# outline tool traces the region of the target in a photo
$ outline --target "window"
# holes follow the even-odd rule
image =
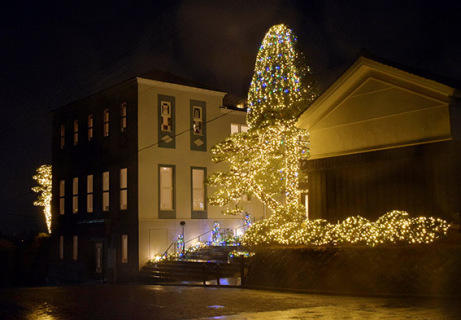
[[[202,135],[203,133],[202,122],[202,108],[198,106],[194,106],[193,109],[193,131],[195,135]]]
[[[103,190],[102,188],[103,194],[103,211],[109,211],[109,172],[107,171],[105,172],[103,172]]]
[[[173,149],[176,147],[175,126],[175,97],[158,94],[157,99],[157,125],[158,143],[158,147],[163,148],[169,148]]]
[[[161,101],[161,131],[171,132],[172,130],[172,112],[171,103],[167,101]]]
[[[190,140],[190,146],[191,150],[207,152],[206,125],[206,101],[190,100],[190,125],[191,129]]]
[[[62,260],[64,259],[64,238],[65,237],[61,236],[59,238],[59,259]]]
[[[60,130],[60,146],[61,150],[63,150],[65,146],[65,125],[63,125],[65,124],[61,125]]]
[[[78,258],[78,236],[73,236],[73,249],[72,254],[73,260],[77,260]]]
[[[232,123],[231,126],[231,134],[243,132],[247,132],[248,131],[248,127],[245,125],[240,124],[236,124]]]
[[[73,127],[73,142],[74,146],[78,145],[78,120],[74,120]]]
[[[96,273],[101,273],[102,271],[102,243],[99,242],[95,244],[95,257]]]
[[[121,262],[123,263],[127,263],[128,261],[128,236],[126,235],[122,235],[121,238]]]
[[[251,195],[247,193],[243,193],[245,194],[242,194],[241,199],[241,201],[247,202],[251,201]]]
[[[88,117],[88,141],[92,141],[93,137],[93,129],[94,123],[93,114],[90,114]]]
[[[204,183],[205,179],[205,168],[192,168],[192,211],[205,211],[205,187]]]
[[[93,175],[88,175],[87,178],[87,212],[89,213],[93,212]]]
[[[78,177],[74,177],[76,178],[73,178],[73,182],[72,195],[73,195],[72,199],[73,213],[77,213],[78,211]]]
[[[60,214],[64,214],[65,212],[65,180],[60,180],[59,191],[59,212]]]
[[[103,126],[104,137],[108,137],[109,135],[109,118],[110,120],[109,114],[109,110],[107,107],[104,111]]]
[[[160,210],[174,210],[174,183],[173,179],[174,175],[174,167],[170,166],[161,166],[160,169]]]
[[[127,124],[127,106],[126,102],[123,102],[121,105],[121,132],[126,132]]]
[[[122,210],[126,210],[127,208],[127,168],[122,168],[120,171],[120,209]]]

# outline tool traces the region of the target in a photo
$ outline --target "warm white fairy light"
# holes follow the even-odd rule
[[[241,240],[242,244],[250,246],[261,244],[306,245],[325,245],[358,244],[373,246],[384,244],[426,244],[431,243],[446,235],[450,226],[444,219],[429,217],[421,217],[411,218],[406,212],[395,210],[384,215],[374,222],[359,216],[349,218],[336,224],[331,224],[324,220],[306,220],[302,223],[292,222],[281,219],[268,219],[255,223],[244,235]]]
[[[39,185],[32,188],[33,191],[39,194],[37,199],[34,203],[35,206],[40,206],[44,207],[44,212],[45,220],[48,232],[51,234],[51,211],[52,189],[52,165],[42,165],[36,170],[37,174],[33,176],[33,179],[36,180]]]
[[[240,214],[244,209],[238,205],[243,194],[250,194],[255,196],[274,212],[288,216],[297,221],[305,212],[300,203],[299,177],[300,161],[307,158],[309,154],[308,132],[294,126],[296,119],[316,97],[316,84],[300,50],[296,46],[297,40],[291,29],[283,25],[277,25],[270,28],[263,41],[256,60],[254,74],[248,95],[249,109],[247,120],[249,127],[248,132],[235,134],[212,148],[213,162],[226,162],[230,164],[229,172],[218,172],[209,177],[208,185],[219,188],[210,199],[210,204],[223,207],[225,214]]]
[[[261,127],[280,122],[289,122],[298,117],[313,100],[317,96],[316,82],[312,75],[311,68],[306,64],[304,55],[298,47],[297,39],[292,30],[283,24],[279,24],[270,28],[264,38],[257,55],[254,72],[248,95],[249,109],[247,120],[249,127]]]

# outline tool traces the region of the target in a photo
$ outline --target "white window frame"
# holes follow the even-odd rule
[[[192,110],[193,114],[193,131],[194,135],[203,135],[203,110],[201,106],[193,106]]]
[[[231,134],[243,132],[247,132],[248,130],[248,126],[243,124],[231,123]]]
[[[123,210],[127,210],[127,188],[128,180],[127,182],[128,177],[127,172],[127,168],[123,168],[121,169],[120,170],[120,209]]]
[[[79,126],[78,119],[75,119],[73,123],[73,142],[74,146],[77,146],[78,144],[78,138]]]
[[[162,211],[171,211],[175,210],[175,200],[174,196],[175,194],[174,173],[175,175],[174,169],[175,170],[174,166],[160,165],[159,170],[159,184],[160,192],[159,190],[160,197],[159,195],[160,209]],[[169,203],[165,200],[169,198],[170,199]]]
[[[93,140],[93,136],[94,132],[93,133],[94,123],[94,118],[93,114],[89,114],[88,117],[88,141],[92,141]]]
[[[62,215],[64,215],[65,211],[65,180],[60,180],[59,191],[59,213]]]
[[[171,102],[167,101],[161,101],[161,122],[160,120],[161,131],[166,132],[172,132],[173,128],[172,127],[172,107]]]
[[[121,133],[126,132],[127,128],[127,104],[128,103],[125,102],[121,103],[121,111],[120,109],[121,115]]]
[[[206,195],[205,178],[206,172],[205,168],[201,168],[193,167],[191,171],[191,175],[192,207],[192,211],[206,211]],[[196,177],[195,173],[199,174]],[[200,175],[201,172],[201,177]]]
[[[110,210],[110,178],[109,171],[105,171],[102,175],[102,181],[103,179],[102,188],[102,208],[104,212],[106,212]]]
[[[91,173],[91,175],[87,175],[87,213],[92,213],[94,209],[93,207],[94,197],[94,177]]]
[[[72,194],[72,210],[74,214],[77,213],[78,213],[78,177],[74,177],[73,179]]]
[[[103,118],[103,131],[104,137],[109,137],[109,133],[110,113],[109,108],[105,108],[107,109],[104,109]]]

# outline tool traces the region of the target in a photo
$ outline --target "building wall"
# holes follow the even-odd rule
[[[216,171],[225,169],[225,164],[216,165],[211,162],[210,148],[230,135],[232,124],[245,124],[245,112],[221,108],[223,97],[225,93],[162,82],[137,78],[60,108],[53,113],[53,200],[52,205],[53,225],[57,262],[62,265],[80,265],[89,277],[105,277],[109,280],[122,280],[131,278],[141,266],[155,255],[163,253],[182,231],[180,222],[185,221],[185,241],[193,239],[202,234],[201,241],[209,240],[214,223],[219,220],[222,230],[229,229],[230,233],[243,225],[243,217],[223,216],[220,208],[207,205],[205,211],[192,211],[191,174],[193,168],[203,168],[206,176]],[[159,165],[174,166],[175,209],[167,212],[159,210]],[[172,101],[174,122],[172,133],[167,137],[159,128],[159,103],[162,99]],[[199,106],[206,111],[203,115],[204,129],[202,137],[191,134],[193,106]],[[128,204],[127,209],[120,209],[120,171],[127,167],[127,184]],[[244,206],[254,219],[263,215],[263,206],[257,200],[243,202]],[[103,172],[109,172],[109,211],[103,210]],[[93,212],[87,211],[87,177],[93,174]],[[78,212],[73,213],[73,180],[78,176]],[[121,103],[127,103],[126,132],[121,131]],[[109,137],[104,136],[104,109],[109,109]],[[93,114],[93,140],[88,142],[88,117]],[[78,145],[73,144],[74,120],[78,120]],[[100,249],[102,269],[96,272],[96,253]],[[65,125],[64,148],[61,149],[61,125]],[[127,260],[123,256],[123,239],[127,239]],[[64,198],[65,206],[64,214],[60,214],[60,198]],[[60,183],[65,180],[65,194],[60,196]],[[77,259],[74,259],[74,237],[77,237]],[[206,187],[206,197],[214,191]],[[59,257],[62,248],[63,258]]]
[[[308,176],[309,202],[309,217],[314,218],[323,218],[333,222],[344,219],[349,216],[359,215],[373,220],[391,210],[406,210],[411,215],[441,216],[451,221],[460,208],[459,198],[461,190],[457,182],[461,176],[457,161],[461,152],[459,136],[459,93],[451,87],[370,59],[361,57],[336,80],[301,116],[297,125],[310,132],[311,158],[302,165]]]
[[[461,176],[461,169],[458,162],[461,155],[461,141],[447,141],[393,149],[323,159],[309,160],[303,163],[303,168],[309,176],[308,184],[309,194],[309,214],[312,219],[321,218],[334,222],[357,215],[373,220],[386,213],[393,210],[405,210],[412,216],[438,216],[453,222],[457,220],[456,214],[461,211],[461,190],[459,183]]]
[[[53,113],[53,200],[52,205],[53,229],[56,245],[56,257],[59,253],[59,238],[63,235],[64,255],[63,259],[58,259],[60,263],[84,264],[85,272],[90,276],[96,276],[118,278],[125,278],[138,269],[137,250],[138,235],[137,222],[137,98],[136,82],[129,81],[61,108]],[[128,169],[128,206],[126,210],[120,210],[120,171],[123,167]],[[102,173],[109,171],[109,211],[102,211]],[[87,207],[87,175],[93,175],[93,213]],[[101,256],[103,267],[100,273],[95,271],[95,252],[97,243],[102,245]],[[128,260],[122,263],[121,240],[122,235],[128,235]],[[78,212],[73,213],[73,180],[78,176]],[[127,124],[125,133],[121,131],[121,103],[126,103],[127,111]],[[65,180],[65,193],[64,197],[65,207],[64,214],[60,214],[60,180]],[[109,136],[104,136],[104,109],[109,109]],[[88,141],[88,117],[91,113],[93,117],[93,139]],[[78,120],[78,144],[74,145],[74,120]],[[74,235],[78,237],[77,244],[78,258],[74,261],[73,248]],[[64,146],[61,150],[61,125],[65,126]]]
[[[206,175],[225,168],[224,164],[216,165],[211,162],[210,148],[230,135],[230,123],[245,124],[245,113],[241,111],[222,110],[221,106],[224,93],[214,91],[164,83],[142,79],[139,82],[138,96],[139,106],[138,120],[139,126],[139,233],[139,262],[141,266],[156,255],[162,254],[181,232],[180,221],[186,222],[185,229],[185,240],[187,241],[211,230],[215,221],[219,221],[222,229],[227,228],[233,229],[243,225],[242,217],[232,217],[223,215],[220,208],[206,205],[206,212],[196,214],[192,213],[191,194],[191,167],[206,168]],[[159,214],[159,165],[173,165],[175,169],[175,211],[166,215]],[[174,147],[161,147],[166,145],[159,141],[159,114],[158,110],[159,96],[164,97],[174,97],[175,113],[175,125],[173,139]],[[201,101],[206,107],[206,147],[201,146],[203,151],[198,150],[191,129],[191,101]],[[254,218],[262,215],[262,204],[253,201],[246,204],[247,210]],[[202,241],[210,237],[211,233],[201,237]],[[212,190],[206,186],[207,195],[211,194]]]

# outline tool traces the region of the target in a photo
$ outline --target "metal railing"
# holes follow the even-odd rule
[[[205,236],[213,231],[213,229],[211,229],[207,231],[184,242],[185,249],[187,244],[192,242],[195,240],[200,243],[201,242],[201,237]],[[162,257],[167,257],[170,250],[173,246],[174,252],[174,254],[176,254],[178,250],[177,246],[177,242],[176,241],[171,243],[162,255]],[[237,230],[239,230],[245,228],[245,225],[242,225],[238,227],[233,229],[235,234]],[[265,218],[263,217],[259,218],[254,218],[253,223],[254,223]]]

